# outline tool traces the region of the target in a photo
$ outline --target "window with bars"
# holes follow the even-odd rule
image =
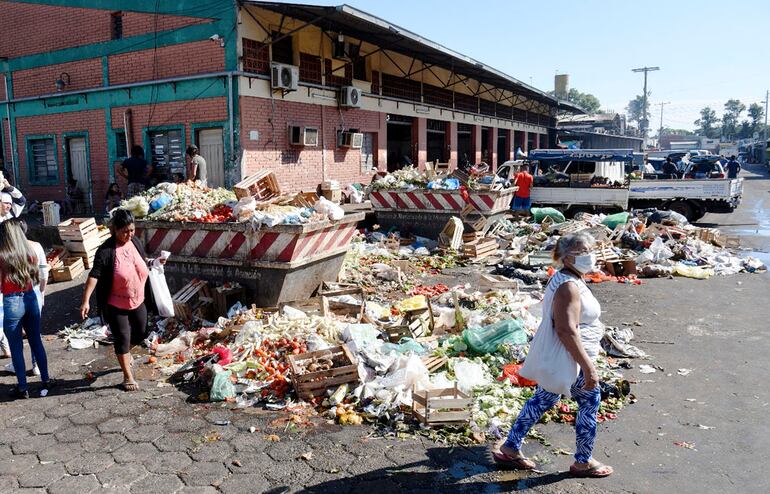
[[[275,62],[292,65],[294,63],[293,52],[293,41],[291,36],[287,36],[277,32],[272,32],[272,39],[277,41],[272,41],[272,60]]]
[[[382,94],[385,96],[413,101],[421,101],[421,86],[420,82],[387,74],[382,74]]]
[[[322,84],[322,66],[320,57],[305,53],[300,53],[300,57],[299,76],[301,81],[304,82],[318,84]]]
[[[243,66],[243,70],[246,72],[262,74],[269,74],[270,64],[268,47],[263,43],[247,38],[242,38],[243,52],[243,56],[242,60]]]
[[[379,71],[372,71],[372,81],[371,90],[373,94],[379,94],[380,90],[380,75]]]
[[[116,158],[121,160],[128,158],[128,152],[126,140],[126,136],[125,131],[121,129],[122,130],[115,130],[116,154]]]
[[[468,95],[459,93],[455,93],[455,108],[459,110],[475,113],[479,112],[478,111],[478,98],[473,96]]]
[[[479,105],[481,115],[482,114],[490,116],[496,116],[495,102],[480,98]]]
[[[453,108],[453,96],[452,91],[428,85],[424,85],[423,92],[424,90],[424,103],[449,108]]]
[[[111,40],[118,40],[123,38],[123,11],[118,11],[111,14]]]
[[[56,184],[59,180],[59,173],[56,155],[54,137],[47,137],[45,138],[34,138],[27,141],[28,162],[30,179],[30,183],[40,185]]]
[[[348,86],[352,85],[352,68],[350,64],[345,64],[344,68],[334,71],[332,68],[332,59],[325,59],[325,85],[335,87]]]

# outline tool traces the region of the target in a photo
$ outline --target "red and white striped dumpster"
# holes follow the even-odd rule
[[[177,222],[137,221],[137,234],[144,243],[148,255],[155,256],[164,250],[172,253],[165,270],[170,280],[184,283],[193,278],[220,281],[236,281],[254,291],[254,302],[262,306],[273,306],[281,302],[305,299],[311,296],[323,281],[335,281],[359,221],[363,219],[363,213],[347,214],[340,222],[323,221],[304,224],[254,228],[250,223],[222,223],[218,224]]]
[[[492,219],[502,216],[509,211],[515,188],[499,190],[468,190],[466,200],[460,191],[419,189],[409,190],[379,190],[370,192],[369,196],[379,224],[386,229],[391,227],[419,235],[434,237],[439,234],[451,216],[463,216],[472,222],[481,217]],[[462,215],[463,210],[469,205],[473,207],[473,213]]]

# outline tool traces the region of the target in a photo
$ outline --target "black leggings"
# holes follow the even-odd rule
[[[129,353],[132,344],[139,344],[146,337],[147,329],[147,311],[143,302],[140,306],[135,309],[131,310],[120,309],[110,305],[106,306],[103,312],[104,321],[108,324],[113,337],[114,347],[116,355],[123,355]]]

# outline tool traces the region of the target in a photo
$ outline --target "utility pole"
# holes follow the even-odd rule
[[[648,102],[647,97],[648,93],[647,88],[647,76],[648,72],[661,70],[659,67],[648,67],[647,66],[640,68],[632,69],[632,72],[644,72],[643,103],[643,117],[640,123],[640,128],[645,145],[646,144],[648,124],[649,124],[648,117]]]
[[[765,128],[762,129],[762,163],[766,165],[767,163],[767,102],[770,101],[770,91],[765,91]]]
[[[663,109],[665,105],[670,104],[670,102],[660,102],[655,105],[660,106],[660,123],[658,141],[658,148],[660,148],[660,140],[662,136],[663,128]]]

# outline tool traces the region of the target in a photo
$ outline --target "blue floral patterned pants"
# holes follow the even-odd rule
[[[582,371],[571,388],[572,397],[577,401],[579,407],[575,423],[576,433],[576,447],[575,460],[579,463],[588,463],[591,457],[596,435],[597,423],[597,414],[601,398],[601,392],[598,386],[592,390],[588,391],[582,389],[585,383]],[[559,401],[560,395],[546,391],[538,386],[534,395],[525,404],[516,421],[510,431],[505,446],[520,452],[523,440],[533,425],[538,422],[544,413]]]

